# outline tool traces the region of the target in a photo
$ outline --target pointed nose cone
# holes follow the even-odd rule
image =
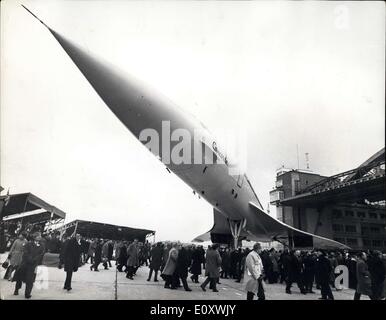
[[[121,74],[117,69],[105,62],[98,59],[88,52],[78,46],[60,34],[48,27],[48,29],[95,90],[109,108],[134,135],[138,137],[139,133],[146,125],[146,118],[141,110],[137,109],[140,105],[139,100],[143,99],[144,91],[139,81],[135,79],[129,79],[128,75]],[[142,112],[142,121],[138,121],[137,117]]]
[[[94,56],[48,26],[28,9],[23,6],[29,13],[47,28],[91,85],[109,108],[118,118],[135,136],[138,140],[143,129],[151,129],[158,133],[158,137],[162,136],[163,127],[162,122],[168,121],[172,130],[179,128],[185,128],[191,132],[198,126],[197,121],[192,120],[191,116],[163,95],[134,77],[120,71],[108,63]],[[159,150],[161,150],[161,140]]]

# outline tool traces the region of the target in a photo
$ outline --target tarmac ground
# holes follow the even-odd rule
[[[149,269],[145,265],[139,268],[133,280],[127,279],[125,273],[116,272],[115,261],[112,261],[112,267],[105,271],[101,264],[98,272],[90,271],[90,264],[85,264],[73,275],[71,291],[64,290],[63,286],[66,274],[63,270],[56,267],[39,266],[32,294],[32,300],[142,300],[155,300],[245,300],[244,284],[236,282],[232,279],[220,279],[221,284],[217,285],[219,292],[212,292],[208,286],[206,292],[202,291],[198,284],[193,283],[188,277],[188,284],[193,291],[186,292],[182,287],[174,290],[164,288],[164,282],[159,276],[159,282],[147,281]],[[265,284],[265,294],[267,300],[317,300],[321,297],[320,290],[314,289],[314,294],[303,295],[294,283],[291,294],[285,294],[285,284],[277,284]],[[24,300],[24,284],[17,297],[13,295],[15,283],[3,279],[6,270],[0,267],[0,298],[6,300]],[[352,300],[354,295],[354,289],[344,289],[339,291],[332,289],[335,300]],[[202,274],[199,279],[200,284],[206,279]],[[5,261],[5,255],[1,255],[0,261]],[[360,299],[368,300],[368,297],[364,296]]]

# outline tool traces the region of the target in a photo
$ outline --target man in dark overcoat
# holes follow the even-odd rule
[[[382,253],[379,251],[374,251],[371,259],[371,263],[369,263],[369,271],[371,276],[372,298],[372,299],[377,300],[381,300],[383,296],[385,280],[385,274],[386,272],[385,267],[383,261]]]
[[[22,260],[20,265],[16,271],[13,279],[16,283],[14,295],[18,295],[18,292],[21,287],[23,281],[26,285],[25,292],[25,298],[31,298],[31,294],[36,275],[37,266],[41,263],[45,250],[41,244],[41,236],[39,231],[32,236],[32,240],[27,243],[24,247],[23,253]]]
[[[161,243],[158,242],[150,251],[150,260],[151,258],[149,269],[150,267],[150,269],[147,281],[150,281],[152,276],[153,270],[154,272],[154,282],[158,282],[157,275],[158,277],[158,272],[161,266],[163,253],[163,250],[161,246]]]
[[[188,286],[187,282],[188,270],[190,266],[191,263],[187,249],[183,246],[182,246],[180,250],[179,250],[176,267],[175,273],[176,275],[176,279],[181,279],[181,281],[186,292],[187,291],[192,291]]]
[[[80,262],[80,258],[82,251],[81,237],[80,234],[76,234],[75,236],[70,239],[66,247],[64,254],[64,270],[66,273],[66,277],[64,285],[64,289],[68,291],[72,290],[71,284],[73,272],[77,272]]]
[[[191,256],[192,262],[190,270],[190,273],[192,273],[191,280],[195,283],[199,283],[198,279],[199,275],[201,275],[202,272],[201,265],[202,264],[204,260],[202,256],[201,252],[199,248],[194,248]]]
[[[324,300],[328,300],[326,299],[334,300],[330,285],[331,274],[332,270],[332,266],[330,261],[326,256],[325,252],[321,250],[320,249],[317,253],[318,257],[316,261],[318,274],[319,282],[321,289],[321,293],[322,297],[319,299]]]
[[[363,294],[369,296],[372,300],[371,275],[369,271],[367,263],[366,264],[367,258],[367,254],[364,252],[360,252],[357,257],[356,274],[357,272],[357,287],[354,296],[354,300],[360,300],[361,295]]]
[[[302,294],[306,294],[306,293],[302,279],[303,272],[304,268],[303,263],[301,257],[301,252],[297,250],[291,254],[290,253],[290,258],[288,268],[288,275],[286,289],[286,293],[291,294],[291,287],[294,282],[296,282]]]
[[[119,254],[117,260],[117,269],[119,272],[123,272],[123,269],[124,265],[126,270],[127,255],[127,252],[126,241],[123,241],[121,246],[119,250]]]
[[[59,263],[58,268],[61,269],[64,263],[64,253],[69,240],[67,235],[65,233],[62,237],[60,246]]]

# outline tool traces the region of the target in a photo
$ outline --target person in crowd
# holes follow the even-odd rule
[[[360,300],[360,298],[362,294],[372,297],[371,286],[371,276],[366,262],[367,258],[367,256],[365,252],[360,252],[357,257],[356,274],[357,272],[357,287],[354,296],[354,300]]]
[[[120,251],[123,245],[123,240],[119,241],[115,241],[114,243],[113,250],[113,259],[115,259],[115,265],[118,266],[118,260],[120,253]]]
[[[86,260],[86,263],[88,263],[89,258],[91,262],[91,264],[94,264],[94,260],[95,250],[97,246],[97,239],[93,239],[89,244]]]
[[[192,254],[191,258],[192,264],[191,263],[190,273],[193,275],[190,277],[193,283],[199,283],[199,275],[201,275],[202,271],[202,270],[201,266],[203,262],[203,258],[201,252],[202,251],[198,248],[194,248]]]
[[[163,249],[163,254],[161,267],[160,271],[161,270],[162,272],[167,262],[169,257],[169,253],[171,249],[171,245],[168,243],[166,244],[164,244]]]
[[[307,293],[316,293],[311,289],[313,289],[313,285],[315,276],[315,266],[316,260],[314,254],[311,252],[307,252],[303,260],[304,266],[304,279],[305,281],[304,286]]]
[[[44,253],[46,253],[47,251],[47,241],[45,237],[46,237],[46,235],[42,236],[42,233],[39,231],[41,235],[40,240],[40,244],[43,249]],[[42,264],[43,259],[44,255],[43,253],[43,256],[41,256],[41,262],[40,260],[39,264]]]
[[[10,281],[12,280],[12,272],[16,270],[19,265],[21,264],[23,252],[24,248],[28,241],[26,239],[27,235],[25,232],[21,232],[19,236],[13,243],[11,247],[8,255],[9,265],[5,273],[4,278]]]
[[[235,253],[235,269],[234,280],[235,278],[236,282],[239,282],[241,271],[242,273],[242,267],[241,265],[243,256],[242,249],[240,248],[238,248]]]
[[[291,294],[291,287],[294,282],[296,282],[302,294],[306,294],[306,292],[303,285],[302,276],[303,270],[303,266],[300,255],[302,253],[298,250],[295,251],[295,252],[290,255],[290,259],[288,267],[288,275],[287,279],[286,292],[287,294]]]
[[[109,246],[109,241],[107,240],[103,243],[102,248],[102,263],[105,270],[108,270],[108,264]],[[111,263],[110,264],[111,266]]]
[[[230,273],[230,252],[229,248],[225,248],[225,249],[221,258],[222,258],[222,262],[221,269],[220,277],[223,278],[228,279],[228,277]]]
[[[194,245],[187,245],[186,247],[188,259],[191,263],[192,262],[192,258],[194,247]]]
[[[321,293],[322,297],[319,299],[324,300],[334,300],[334,297],[331,290],[330,283],[331,272],[332,268],[331,261],[326,257],[326,253],[324,251],[320,250],[316,252],[318,257],[316,263],[317,267],[316,267],[319,277],[319,281],[321,289]]]
[[[164,289],[165,288],[172,289],[176,289],[175,282],[174,280],[173,282],[173,276],[175,272],[177,264],[178,254],[178,245],[177,243],[173,243],[171,248],[169,252],[169,255],[164,268],[162,272],[162,275],[165,281]]]
[[[108,247],[107,262],[110,268],[112,267],[111,260],[113,260],[114,247],[114,243],[113,240],[109,240],[108,243]]]
[[[150,255],[150,245],[148,241],[146,241],[143,246],[142,251],[142,261],[141,265],[146,264],[144,265],[148,266],[148,262]]]
[[[89,242],[83,237],[81,237],[81,263],[82,265],[86,263],[87,255],[89,246]]]
[[[336,258],[337,264],[338,265],[343,265],[345,264],[345,260],[343,254],[341,252],[337,252]]]
[[[236,282],[240,283],[244,275],[245,268],[245,264],[246,258],[249,253],[249,249],[247,247],[245,250],[241,252],[241,259],[239,263],[239,266],[238,277],[236,281]],[[218,281],[217,283],[219,283]]]
[[[128,268],[126,267],[127,259],[127,243],[126,241],[122,241],[119,250],[117,261],[117,269],[119,272],[123,272],[123,267]]]
[[[331,265],[330,284],[331,286],[335,288],[335,277],[336,279],[335,273],[335,269],[338,265],[338,263],[334,252],[330,252],[330,253],[328,257],[329,260]]]
[[[383,260],[382,253],[379,251],[374,251],[368,264],[369,270],[371,277],[372,300],[381,300],[383,296],[384,291],[385,277],[385,268]]]
[[[220,255],[218,251],[218,244],[214,244],[209,248],[208,248],[205,259],[206,259],[205,275],[208,277],[206,279],[200,286],[203,291],[206,291],[205,287],[210,281],[211,285],[211,289],[215,292],[218,292],[217,287],[216,289],[217,278],[219,278],[219,270],[221,266],[221,259]]]
[[[127,263],[127,273],[126,278],[133,280],[133,277],[139,265],[139,260],[138,239],[134,239],[134,241],[128,246],[127,253],[128,258]]]
[[[158,242],[151,250],[150,253],[150,258],[149,273],[147,281],[150,281],[152,276],[153,270],[154,272],[154,282],[158,282],[157,275],[158,277],[158,272],[161,266],[162,260],[163,251],[162,248],[161,243]]]
[[[277,283],[279,275],[279,270],[278,259],[277,254],[274,248],[271,248],[269,252],[268,258],[270,261],[271,268],[271,272],[268,278],[268,280],[270,284]]]
[[[351,254],[347,254],[346,265],[348,267],[349,277],[349,288],[356,290],[357,286],[357,261],[355,256]]]
[[[102,240],[96,239],[94,257],[94,262],[90,267],[91,272],[93,270],[97,272],[99,272],[98,267],[99,265],[102,261]]]
[[[144,250],[143,243],[139,242],[138,243],[138,258],[139,262],[138,266],[142,266],[144,263]]]
[[[41,244],[41,233],[33,233],[32,240],[25,244],[22,257],[22,260],[16,271],[13,279],[16,283],[14,295],[18,295],[23,282],[25,283],[25,298],[29,299],[31,296],[33,285],[36,277],[37,267],[41,262],[45,252],[43,247]]]
[[[264,281],[269,281],[272,277],[272,270],[273,268],[272,263],[269,257],[269,253],[265,250],[263,250],[260,255],[263,264],[264,272]]]
[[[191,260],[189,259],[188,250],[183,245],[179,250],[177,260],[175,272],[175,276],[177,279],[181,279],[181,281],[186,292],[187,291],[192,291],[189,287],[187,283],[188,270],[191,264]]]
[[[289,257],[289,253],[288,248],[285,248],[280,256],[279,260],[280,272],[280,282],[281,284],[286,281],[286,280],[288,276],[288,271]]]
[[[60,242],[57,236],[57,235],[52,232],[50,232],[47,236],[47,252],[52,253],[59,253]]]
[[[61,241],[60,251],[59,258],[59,263],[58,268],[61,269],[64,263],[64,253],[69,240],[67,235],[65,234],[63,234]]]
[[[237,266],[236,257],[237,254],[235,249],[232,249],[230,252],[230,275],[231,279],[235,279],[236,275],[236,264]]]
[[[197,247],[199,248],[198,249],[200,253],[201,257],[202,268],[205,269],[206,259],[205,255],[205,251],[202,245],[201,245]]]
[[[385,272],[386,274],[386,253],[383,253],[382,255],[382,259],[384,267]],[[386,297],[386,279],[384,282],[384,289],[382,294],[381,299],[385,299]]]
[[[64,253],[64,270],[66,273],[66,277],[63,290],[64,289],[68,291],[72,290],[71,284],[73,272],[77,272],[80,264],[80,260],[82,252],[81,242],[81,238],[80,234],[77,234],[69,240]]]
[[[245,261],[245,265],[244,280],[246,284],[245,286],[245,290],[247,293],[247,300],[253,300],[255,294],[257,294],[258,300],[265,300],[265,296],[263,284],[263,264],[260,256],[261,250],[261,246],[259,243],[255,243],[251,252],[247,256]]]

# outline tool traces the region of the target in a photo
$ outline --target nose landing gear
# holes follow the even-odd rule
[[[246,224],[246,219],[241,219],[243,220],[236,220],[238,221],[232,220],[228,220],[230,228],[234,241],[234,248],[236,249],[238,245],[238,242],[242,229],[245,228]]]

